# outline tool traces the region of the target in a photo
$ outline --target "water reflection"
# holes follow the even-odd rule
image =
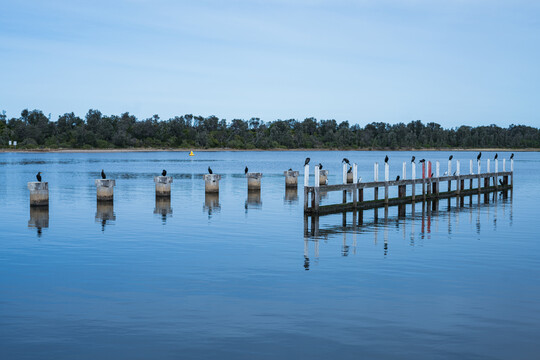
[[[284,203],[286,204],[290,204],[290,205],[298,203],[298,189],[296,188],[286,188],[285,190]]]
[[[104,231],[106,225],[115,222],[116,218],[114,211],[114,201],[97,201],[96,213],[95,216],[96,222],[100,222],[102,227],[102,231]]]
[[[208,212],[208,216],[210,219],[212,215],[220,211],[219,194],[220,193],[205,193],[205,202],[203,208],[205,212]]]
[[[41,237],[43,228],[49,228],[49,206],[30,206],[30,218],[28,222],[28,228],[37,228],[37,237]]]
[[[479,235],[481,231],[481,223],[487,218],[495,229],[502,219],[507,219],[510,226],[512,226],[512,195],[510,191],[510,197],[495,193],[486,198],[483,194],[417,203],[413,203],[406,206],[386,207],[380,209],[362,210],[334,215],[328,217],[341,217],[340,225],[319,227],[321,216],[304,216],[304,267],[308,270],[313,260],[309,253],[309,243],[313,242],[318,254],[319,239],[327,239],[332,235],[342,234],[341,256],[348,256],[352,253],[356,253],[357,236],[371,236],[376,246],[382,234],[383,242],[382,253],[387,257],[390,253],[389,233],[391,228],[412,246],[415,246],[418,241],[422,242],[426,239],[431,239],[432,233],[439,233],[439,223],[447,225],[446,232],[450,235],[459,228],[463,215],[469,213],[468,221]],[[363,218],[373,212],[372,222],[365,222]],[[379,218],[379,211],[384,214],[383,222]],[[348,243],[352,235],[352,246]],[[420,224],[420,232],[415,228]],[[390,216],[390,212],[397,215]],[[314,259],[319,259],[317,254]]]
[[[247,198],[245,202],[245,210],[247,214],[248,209],[262,209],[261,192],[260,190],[249,190],[247,194]]]
[[[170,197],[162,196],[156,196],[155,201],[155,205],[154,214],[159,215],[161,215],[162,223],[165,224],[168,217],[172,216],[173,211],[171,205],[171,201]]]

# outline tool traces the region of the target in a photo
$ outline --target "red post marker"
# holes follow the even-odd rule
[[[430,160],[428,163],[428,178],[431,178],[432,170],[432,164]]]
[[[422,162],[422,178],[425,179],[425,162]]]

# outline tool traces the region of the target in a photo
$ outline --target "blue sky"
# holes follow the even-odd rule
[[[10,117],[19,115],[21,110],[39,108],[56,119],[59,114],[72,111],[82,117],[90,107],[109,115],[128,111],[141,119],[158,113],[162,119],[182,114],[213,115],[226,119],[259,117],[265,120],[313,117],[364,124],[374,121],[396,123],[419,119],[449,127],[463,125],[497,124],[503,126],[515,123],[540,126],[540,1],[437,1],[433,0],[373,1],[274,0],[262,1],[72,1],[4,1],[0,4],[0,108]]]

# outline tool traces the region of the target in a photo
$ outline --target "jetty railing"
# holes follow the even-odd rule
[[[511,170],[506,172],[506,159],[503,159],[503,171],[499,172],[498,165],[498,160],[495,160],[495,171],[491,173],[490,160],[487,160],[487,172],[481,173],[481,162],[477,160],[477,172],[473,173],[473,160],[470,161],[470,174],[460,174],[460,161],[456,161],[456,169],[452,175],[448,175],[452,170],[452,161],[448,160],[448,170],[445,175],[440,176],[440,163],[435,161],[435,175],[432,171],[432,164],[429,160],[422,163],[421,178],[416,179],[416,163],[411,162],[412,178],[408,180],[406,174],[407,163],[403,162],[401,178],[391,181],[389,177],[389,164],[385,162],[385,181],[379,181],[379,163],[374,163],[374,182],[359,182],[357,176],[357,164],[352,164],[353,182],[349,184],[345,163],[343,174],[343,184],[329,185],[322,185],[316,180],[314,186],[309,186],[309,165],[305,165],[304,178],[304,213],[309,214],[323,214],[376,208],[449,197],[485,193],[513,188],[513,160],[511,160]],[[342,203],[321,205],[321,192],[326,192],[343,191],[343,198]],[[373,200],[364,200],[364,189],[373,189]],[[398,197],[391,198],[389,194],[391,187],[397,187]],[[448,182],[447,191],[441,191],[440,184]],[[315,179],[319,179],[319,168],[315,165]],[[352,202],[347,202],[347,195],[352,191]],[[379,198],[379,188],[384,189],[384,196]],[[421,192],[416,194],[417,185],[421,185]],[[408,195],[407,188],[411,189]]]

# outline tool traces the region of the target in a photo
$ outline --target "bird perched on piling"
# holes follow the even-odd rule
[[[449,160],[452,160],[453,159],[453,155],[450,155],[449,158]]]
[[[411,163],[414,163],[415,161],[415,156],[412,156]]]
[[[246,176],[248,172],[248,167],[246,166],[244,171],[245,173]]]
[[[510,159],[513,159],[514,157],[514,153],[512,153],[510,157]]]
[[[41,172],[39,172],[36,174],[36,178],[38,182],[41,182],[42,180],[41,176]]]
[[[211,168],[210,167],[209,165],[208,167],[208,172],[209,174],[213,174],[213,172]]]
[[[342,162],[350,165],[350,163],[349,159],[345,158],[343,158]]]
[[[480,152],[477,157],[477,160],[480,160],[482,153],[483,152]]]
[[[498,158],[498,153],[496,153],[494,157],[494,160],[497,160]]]
[[[398,175],[397,174],[396,181],[399,181],[400,180],[400,176]]]
[[[319,166],[319,170],[321,170],[323,167],[321,163],[319,163],[318,166]]]
[[[106,179],[106,175],[103,169],[102,168],[101,175],[102,179]]]
[[[308,156],[305,160],[305,162],[304,166],[308,165],[310,161],[310,159]]]
[[[386,154],[385,158],[384,162],[385,160],[385,163],[388,163],[389,158]]]
[[[289,168],[288,172],[289,171],[293,171],[292,168]]]
[[[162,176],[166,176],[167,172],[165,169],[163,169],[162,174]]]
[[[422,159],[418,162],[423,163],[425,162],[425,159]]]
[[[349,167],[347,171],[347,173],[351,173],[353,168],[351,167]]]

